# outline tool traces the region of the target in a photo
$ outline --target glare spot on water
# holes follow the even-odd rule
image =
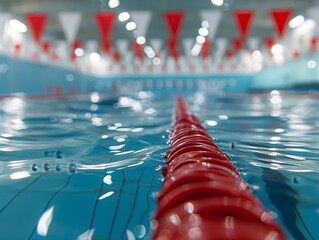
[[[228,116],[226,115],[219,115],[219,119],[222,120],[228,120]]]
[[[93,236],[95,229],[93,228],[94,229],[90,229],[77,237],[77,240],[91,240]]]
[[[120,144],[122,145],[118,145],[110,146],[109,149],[112,150],[118,150],[124,147],[126,145],[124,144]]]
[[[274,132],[279,133],[283,133],[284,131],[284,129],[278,128],[274,130]]]
[[[134,133],[139,132],[143,132],[144,130],[144,128],[134,128],[130,130],[132,131],[130,132],[136,132]]]
[[[100,101],[100,97],[99,93],[95,92],[94,91],[91,95],[90,99],[92,103],[98,103]]]
[[[278,141],[282,138],[281,137],[275,136],[273,137],[271,137],[270,140],[273,141]]]
[[[157,112],[156,111],[154,108],[151,108],[147,109],[143,112],[148,115],[151,115]]]
[[[92,120],[91,120],[93,125],[98,126],[102,126],[102,119],[100,118],[92,118]]]
[[[13,180],[21,179],[26,178],[31,176],[29,172],[27,171],[19,171],[21,172],[17,172],[10,174],[10,178]]]
[[[108,135],[102,135],[101,138],[103,139],[107,139],[108,137]]]
[[[93,111],[97,111],[99,107],[98,106],[97,104],[92,104],[89,109],[91,110],[89,111],[95,112]]]
[[[143,238],[145,236],[146,232],[146,227],[143,225],[137,225],[134,229],[134,233],[137,238]]]
[[[127,239],[130,240],[136,240],[136,239],[132,231],[128,229],[126,231]]]
[[[38,235],[43,236],[47,236],[48,231],[53,217],[54,207],[53,205],[52,207],[48,209],[43,213],[38,222],[37,227],[37,231]]]
[[[114,191],[110,191],[106,193],[98,198],[100,200],[102,200],[113,195],[114,193]]]
[[[108,185],[111,185],[113,183],[112,180],[112,176],[111,175],[107,175],[103,178],[103,182]]]
[[[209,126],[215,126],[219,123],[216,121],[210,120],[206,120],[205,123]]]

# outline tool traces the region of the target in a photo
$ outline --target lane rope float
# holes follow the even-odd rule
[[[237,170],[232,164],[228,157],[213,141],[196,116],[191,113],[182,98],[178,96],[176,100],[175,122],[172,128],[170,140],[170,148],[166,156],[166,165],[163,169],[164,181],[163,186],[157,198],[158,208],[151,223],[153,231],[152,240],[200,239],[205,240],[237,239],[256,240],[279,240],[286,239],[283,231],[276,221],[272,213],[266,209],[250,189],[247,183],[242,180]]]

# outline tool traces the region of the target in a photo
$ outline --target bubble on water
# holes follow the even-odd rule
[[[56,165],[56,171],[61,171],[62,169],[61,165],[57,164],[59,165]]]
[[[300,178],[298,177],[294,177],[293,179],[293,183],[295,183],[296,184],[300,182]]]
[[[76,165],[74,164],[69,164],[69,172],[71,173],[75,173],[77,169]]]
[[[146,227],[143,225],[137,225],[134,229],[134,235],[138,238],[143,238],[145,236],[146,232]]]
[[[33,164],[32,167],[32,171],[38,171],[39,169],[39,167],[35,164]]]
[[[56,158],[61,159],[63,156],[63,152],[59,150],[56,152]]]
[[[45,163],[44,165],[44,169],[45,171],[49,171],[51,166],[49,165],[51,164]]]

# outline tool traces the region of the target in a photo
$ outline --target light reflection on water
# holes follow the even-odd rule
[[[150,233],[149,222],[155,207],[155,197],[161,186],[161,168],[166,149],[174,105],[174,94],[141,92],[128,96],[104,96],[96,92],[78,99],[48,100],[33,100],[21,97],[9,98],[1,101],[0,110],[0,187],[3,193],[8,192],[10,196],[5,199],[0,198],[0,222],[6,225],[8,229],[0,233],[9,236],[28,238],[40,233],[35,229],[28,227],[21,229],[19,237],[13,230],[17,223],[9,213],[15,213],[21,220],[31,218],[26,212],[16,213],[10,207],[23,206],[20,202],[23,196],[32,206],[34,198],[30,197],[38,193],[33,220],[36,225],[44,214],[54,207],[54,215],[50,221],[50,227],[41,229],[48,239],[58,239],[64,230],[70,239],[81,237],[111,238],[116,239],[134,238],[147,239]],[[289,96],[278,91],[274,91],[266,95],[214,95],[201,92],[183,94],[191,109],[198,117],[219,146],[227,153],[246,181],[251,185],[252,189],[267,207],[275,212],[291,238],[302,239],[319,239],[314,221],[309,219],[319,219],[319,197],[312,192],[319,190],[319,163],[319,130],[318,117],[319,104],[316,98]],[[63,152],[63,157],[58,159],[55,154],[58,150]],[[76,208],[82,208],[81,217],[77,213]],[[62,230],[57,227],[64,223]],[[75,171],[75,175],[70,173],[70,169]],[[45,156],[45,152],[53,153]]]

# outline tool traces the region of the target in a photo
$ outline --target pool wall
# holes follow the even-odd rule
[[[86,74],[78,71],[67,66],[64,67],[47,64],[12,58],[0,54],[0,96],[6,96],[15,93],[22,93],[30,95],[60,95],[78,93],[84,93],[94,91],[104,92],[117,91],[146,90],[159,88],[180,89],[184,88],[214,91],[239,92],[254,91],[261,91],[275,88],[280,89],[316,88],[319,83],[319,72],[318,68],[310,69],[307,66],[307,58],[291,61],[281,66],[272,66],[265,69],[257,74],[242,73],[230,74],[187,74],[181,73],[175,74],[171,73],[163,74],[128,74],[122,75],[116,74],[105,76],[98,76]]]

